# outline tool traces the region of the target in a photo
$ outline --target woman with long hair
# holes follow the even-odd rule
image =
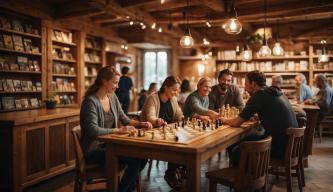
[[[159,91],[149,96],[148,97],[143,107],[141,115],[141,121],[148,121],[152,123],[154,127],[158,127],[164,125],[177,122],[181,120],[183,116],[183,114],[179,106],[177,100],[177,96],[179,91],[180,85],[180,79],[174,76],[168,76],[164,81]],[[181,181],[177,178],[176,171],[179,165],[172,163],[168,163],[168,168],[165,173],[164,177],[167,182],[169,186],[175,189],[179,189],[181,185]]]
[[[97,140],[97,136],[107,134],[121,134],[126,133],[131,134],[136,132],[135,127],[139,127],[151,129],[153,125],[149,122],[141,122],[129,119],[124,112],[115,93],[115,91],[118,87],[120,76],[119,72],[113,67],[108,66],[101,68],[98,72],[97,77],[95,81],[88,89],[85,95],[84,100],[81,106],[80,116],[81,134],[81,142],[85,159],[87,163],[93,163],[103,165],[105,165],[105,149],[102,143]],[[131,190],[135,187],[135,182],[140,172],[146,164],[147,160],[127,157],[119,158],[120,163],[127,167],[123,176],[120,182],[119,191],[124,192]],[[119,120],[124,126],[118,125]]]

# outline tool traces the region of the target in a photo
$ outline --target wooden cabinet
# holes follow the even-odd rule
[[[0,149],[2,156],[0,159],[1,172],[0,191],[21,191],[26,187],[46,179],[65,172],[74,168],[75,162],[75,157],[72,137],[70,132],[73,127],[79,125],[79,109],[62,108],[52,110],[40,109],[25,111],[5,113],[0,116],[0,138],[1,142]]]

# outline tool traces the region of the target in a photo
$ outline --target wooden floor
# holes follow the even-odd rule
[[[332,191],[333,187],[333,142],[330,138],[325,140],[320,145],[316,138],[314,145],[313,154],[310,158],[309,168],[305,169],[306,185],[303,191]],[[150,179],[147,178],[147,166],[142,173],[142,191],[157,192],[167,192],[172,191],[165,182],[163,178],[167,163],[163,162],[160,162],[158,167],[155,166],[156,161],[154,161]],[[44,182],[26,189],[25,192],[38,192],[42,191],[44,192],[48,191],[53,192],[68,192],[73,191],[74,172],[70,172]],[[202,164],[201,174],[202,176],[202,191],[208,191],[208,181],[205,177],[205,171],[226,167],[228,163],[223,153],[221,161],[219,161],[217,156],[215,156],[209,161]],[[269,180],[271,191],[275,192],[286,191],[285,186],[285,178],[280,176],[279,180],[275,180],[275,177],[270,176]],[[293,181],[293,185],[294,191],[298,191],[297,181],[296,177]],[[229,191],[229,188],[219,185],[218,187],[218,191]]]

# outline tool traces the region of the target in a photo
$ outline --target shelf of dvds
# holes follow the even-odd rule
[[[4,112],[24,110],[40,108],[43,105],[41,101],[45,98],[46,92],[42,90],[43,78],[42,42],[43,40],[41,35],[43,30],[39,19],[15,14],[7,11],[3,11],[0,17],[0,112]]]

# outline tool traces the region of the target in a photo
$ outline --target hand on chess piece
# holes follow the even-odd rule
[[[147,128],[149,130],[153,128],[152,124],[149,122],[140,122],[140,125],[138,125],[142,128]]]
[[[134,134],[138,131],[134,128],[136,127],[130,126],[123,126],[119,128],[114,128],[113,131],[114,134]]]
[[[157,118],[156,121],[156,126],[168,125],[167,124],[162,118],[161,118]]]
[[[212,110],[208,110],[207,114],[211,119],[215,119],[219,118],[220,115],[218,115],[220,114]]]
[[[198,115],[197,118],[198,118],[205,123],[211,122],[211,120],[209,116],[204,116]]]

